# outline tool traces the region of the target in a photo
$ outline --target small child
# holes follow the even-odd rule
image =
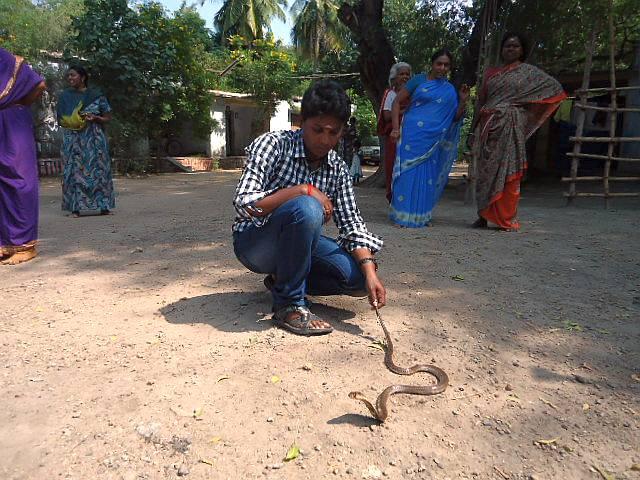
[[[354,141],[354,151],[351,165],[350,170],[350,174],[352,178],[353,183],[355,184],[359,183],[359,181],[363,176],[361,165],[361,161],[359,151],[362,144],[358,141]]]

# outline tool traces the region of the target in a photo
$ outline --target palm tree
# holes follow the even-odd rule
[[[304,54],[310,57],[315,63],[319,59],[321,51],[334,50],[339,50],[344,46],[347,33],[346,28],[342,25],[337,16],[338,6],[335,0],[295,0],[290,10],[294,15],[294,24],[292,32],[292,40],[295,46]]]
[[[286,15],[283,9],[287,7],[287,0],[225,0],[222,6],[215,16],[213,20],[224,43],[229,35],[239,35],[251,40],[264,37],[264,27],[269,25],[272,17],[285,21]]]

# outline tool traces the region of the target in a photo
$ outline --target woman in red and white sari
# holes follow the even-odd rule
[[[392,119],[391,112],[394,101],[398,91],[404,86],[411,76],[412,73],[410,64],[403,62],[398,62],[391,67],[389,75],[389,87],[384,93],[378,116],[377,135],[384,137],[384,164],[386,184],[386,198],[390,203],[392,197],[391,193],[392,177],[396,155],[396,141],[391,139],[389,135],[392,129]],[[408,105],[408,101],[405,105],[401,106],[401,116]]]

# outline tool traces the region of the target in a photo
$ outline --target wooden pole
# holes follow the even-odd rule
[[[591,31],[591,35],[586,47],[586,55],[585,64],[581,88],[586,93],[580,93],[580,99],[579,103],[583,108],[587,103],[587,95],[586,91],[589,87],[590,74],[592,66],[593,53],[595,46],[596,33],[595,29]],[[575,179],[577,175],[579,163],[579,157],[575,156],[581,152],[581,141],[576,140],[573,147],[573,153],[570,174],[571,178],[575,180],[569,184],[569,190],[567,200],[568,205],[572,203],[576,193],[576,186]],[[579,138],[583,137],[585,118],[585,109],[579,107],[576,117],[576,133],[575,137]]]
[[[601,181],[606,178],[602,176],[581,176],[574,179],[570,177],[562,177],[561,180],[562,182],[575,181]],[[640,181],[640,176],[632,176],[628,177],[609,177],[608,180],[611,181]]]
[[[615,192],[613,193],[609,193],[608,197],[640,197],[640,193],[636,192]],[[606,197],[604,193],[579,192],[574,195],[577,197],[601,197],[599,198]],[[563,194],[568,197],[569,193]]]
[[[478,61],[476,73],[476,90],[478,96],[482,87],[484,76],[484,72],[489,61],[490,48],[489,35],[497,14],[497,5],[495,0],[487,0],[482,20],[483,24],[483,29],[481,35]],[[470,154],[469,159],[467,182],[464,201],[465,205],[476,204],[476,194],[477,174],[478,168],[477,161]],[[476,100],[474,111],[474,117],[471,123],[475,126],[475,120],[479,113],[479,103],[477,99]],[[475,133],[471,130],[470,134]],[[473,141],[479,141],[477,138]]]
[[[587,105],[583,106],[581,105],[577,105],[577,108],[584,108],[588,110],[592,110],[610,112],[614,110],[612,107],[602,107],[591,105]],[[640,112],[640,108],[636,107],[635,108],[631,107],[629,108],[618,108],[617,111],[620,112]]]
[[[597,143],[607,143],[614,142],[612,143],[621,142],[640,142],[640,137],[581,137],[575,136],[577,137],[570,137],[570,141],[588,142]],[[572,154],[568,156],[573,156]]]
[[[602,92],[612,91],[612,87],[601,87],[603,88],[582,89],[582,88],[575,91],[576,94]],[[619,87],[614,90],[621,91],[625,91],[638,90],[640,89],[640,85],[636,85],[638,86]]]
[[[569,156],[576,156],[580,158],[585,158],[601,160],[605,160],[610,157],[605,155],[591,154],[582,153],[574,154],[570,152],[566,154]],[[611,157],[611,160],[615,161],[630,162],[640,162],[640,158],[620,157]]]
[[[605,208],[609,209],[609,177],[611,165],[611,160],[614,153],[615,144],[613,139],[616,135],[617,121],[617,94],[616,85],[615,62],[615,36],[613,0],[609,0],[609,43],[610,65],[610,79],[611,95],[610,108],[612,108],[610,122],[610,136],[612,140],[608,143],[607,159],[605,162],[603,174],[603,184],[604,190]]]

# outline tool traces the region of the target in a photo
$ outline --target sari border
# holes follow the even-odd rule
[[[0,245],[0,255],[12,255],[16,253],[27,251],[31,250],[37,246],[38,242],[37,240],[34,240],[21,245],[6,245],[4,246]]]
[[[24,62],[24,58],[16,55],[14,55],[15,61],[14,70],[12,76],[8,81],[5,87],[0,94],[0,101],[4,99],[10,92],[13,88],[19,72],[20,68]]]
[[[505,181],[505,185],[510,182],[516,180],[522,180],[526,171],[528,168],[528,164],[525,164],[523,169],[513,174],[506,177]],[[482,211],[488,208],[493,204],[498,201],[503,197],[504,193],[504,185],[501,190],[494,195],[487,203],[486,206],[478,211]]]

